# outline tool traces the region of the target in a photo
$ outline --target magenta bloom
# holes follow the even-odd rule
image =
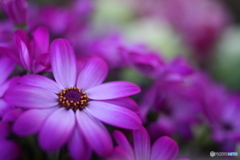
[[[25,31],[18,29],[14,34],[14,45],[13,49],[8,48],[0,47],[0,51],[20,65],[27,70],[33,73],[37,73],[41,72],[46,71],[48,70],[50,66],[49,57],[49,33],[47,29],[43,27],[38,27],[32,34],[33,39],[30,39],[28,35]]]
[[[108,68],[104,61],[98,58],[93,58],[87,62],[77,76],[76,58],[72,48],[67,40],[61,39],[57,39],[51,45],[50,52],[52,69],[56,82],[48,78],[37,75],[27,75],[21,78],[18,85],[11,88],[5,95],[5,100],[19,107],[28,108],[29,110],[22,114],[15,124],[13,128],[16,133],[23,136],[39,132],[39,142],[41,147],[47,151],[55,151],[67,143],[70,153],[74,159],[87,159],[91,154],[92,149],[99,155],[104,156],[108,154],[112,151],[113,146],[111,138],[107,130],[102,122],[125,129],[137,129],[141,127],[141,121],[134,111],[138,109],[131,99],[126,97],[140,92],[139,87],[132,83],[120,81],[101,84],[107,75]]]
[[[135,130],[133,132],[133,148],[123,133],[119,131],[114,131],[113,135],[118,145],[108,159],[109,160],[175,160],[177,157],[179,150],[178,146],[176,142],[170,138],[166,136],[157,139],[151,147],[149,135],[144,127],[141,127],[141,129]],[[179,160],[189,160],[186,158],[179,158],[181,159],[176,159]]]
[[[26,0],[2,0],[1,2],[1,6],[5,12],[14,24],[19,25],[27,24],[26,23],[26,19],[27,15],[26,17],[27,7],[28,5]]]

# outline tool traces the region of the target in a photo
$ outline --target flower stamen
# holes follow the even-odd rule
[[[59,99],[58,97],[59,106],[61,107],[65,107],[67,109],[71,109],[75,111],[79,109],[80,110],[81,110],[87,107],[87,104],[89,100],[87,95],[85,91],[84,93],[80,88],[76,87],[68,87],[67,89],[63,89],[58,95]]]

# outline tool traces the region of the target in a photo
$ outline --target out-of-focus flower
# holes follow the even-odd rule
[[[159,73],[163,72],[165,63],[161,57],[157,54],[148,50],[146,47],[146,46],[141,45],[137,45],[131,48],[125,48],[123,54],[127,65],[131,67],[136,70],[142,74],[153,78],[157,76]]]
[[[240,114],[240,100],[239,95],[230,94],[226,91],[224,87],[213,82],[205,75],[198,75],[196,83],[196,90],[198,90],[199,98],[201,100],[202,108],[202,112],[204,116],[204,119],[210,127],[213,140],[221,144],[221,150],[226,152],[227,151],[233,151],[236,149],[236,145],[240,140],[240,126],[236,119]]]
[[[39,75],[26,75],[19,80],[20,85],[17,85],[8,90],[4,97],[6,101],[19,107],[28,108],[30,109],[23,113],[15,123],[13,129],[19,135],[23,136],[39,132],[39,142],[41,147],[47,151],[56,151],[67,143],[71,156],[75,159],[88,159],[91,155],[93,149],[99,156],[105,156],[111,152],[113,146],[111,138],[107,130],[102,122],[125,129],[137,129],[141,127],[141,121],[135,112],[139,108],[127,97],[140,92],[139,87],[132,83],[120,81],[101,84],[107,76],[108,68],[105,62],[99,58],[93,58],[88,61],[77,76],[76,58],[72,48],[68,41],[64,39],[57,39],[51,45],[50,52],[52,69],[56,82]]]
[[[6,102],[3,98],[4,95],[7,89],[9,88],[15,83],[16,79],[17,78],[10,79],[12,80],[7,80],[7,79],[12,72],[15,66],[15,64],[12,60],[7,57],[3,56],[5,55],[0,55],[0,66],[1,64],[0,71],[0,76],[1,74],[0,81],[0,91],[1,89],[0,96],[0,118],[3,118],[4,115],[12,110],[14,107]]]
[[[11,42],[12,40],[12,36],[14,32],[13,26],[12,23],[11,23],[8,21],[0,21],[0,46],[6,47],[10,47]]]
[[[178,146],[176,142],[170,138],[166,136],[161,137],[155,141],[151,148],[149,135],[144,127],[139,128],[141,129],[135,130],[133,132],[133,146],[129,143],[127,139],[123,133],[119,131],[114,131],[113,135],[118,145],[113,152],[109,157],[108,160],[174,160],[177,158],[179,150]],[[179,160],[190,160],[186,158],[179,158],[181,159],[176,159]]]
[[[6,122],[0,121],[0,159],[9,160],[15,160],[20,157],[21,153],[20,148],[16,143],[8,139],[7,138],[7,137],[11,131],[11,129],[10,125]]]
[[[30,72],[35,73],[43,72],[49,70],[50,66],[49,55],[49,33],[47,29],[43,27],[39,27],[39,28],[35,30],[32,34],[32,39],[30,39],[26,32],[22,30],[17,30],[14,34],[14,46],[10,48],[0,47],[0,51],[25,69]]]
[[[176,133],[180,135],[185,138],[192,138],[191,127],[192,125],[198,122],[197,114],[200,110],[199,100],[197,95],[193,87],[189,81],[190,77],[194,75],[193,69],[188,66],[182,58],[178,58],[165,65],[163,71],[159,72],[158,76],[155,80],[154,84],[147,90],[144,96],[140,102],[140,114],[143,120],[143,121],[147,123],[147,114],[152,111],[157,115],[153,115],[158,117],[157,121],[150,124],[148,128],[152,139],[154,140],[160,136],[166,135],[171,136]],[[190,112],[192,113],[191,115],[187,114]]]
[[[213,48],[220,35],[225,28],[229,22],[229,16],[224,7],[220,3],[216,1],[206,0],[165,0],[161,2],[160,8],[157,9],[158,15],[159,15],[168,21],[181,33],[184,38],[186,42],[193,51],[195,53],[201,58],[208,57],[209,53]]]
[[[200,109],[198,98],[194,93],[193,88],[190,87],[183,83],[167,83],[163,84],[159,83],[159,84],[154,85],[152,89],[156,93],[152,93],[151,95],[147,94],[142,105],[147,104],[147,97],[154,95],[154,98],[149,98],[150,100],[154,100],[154,102],[148,102],[151,106],[150,110],[157,112],[159,117],[156,122],[151,123],[148,128],[152,139],[155,139],[160,136],[165,135],[172,136],[173,134],[177,134],[187,139],[192,138],[191,126],[195,124],[199,121],[198,116]],[[188,113],[191,112],[191,114]]]
[[[16,25],[25,25],[27,20],[27,10],[28,4],[26,0],[2,0],[1,2],[1,6],[11,21]]]
[[[90,50],[89,53],[95,55],[97,55],[105,60],[110,68],[117,68],[121,67],[126,66],[126,63],[124,57],[124,52],[123,48],[125,45],[125,44],[122,37],[118,34],[111,34],[109,35],[94,41],[90,46]]]

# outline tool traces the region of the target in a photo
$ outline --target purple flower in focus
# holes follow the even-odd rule
[[[41,147],[47,151],[55,151],[59,149],[67,143],[71,156],[75,159],[88,159],[91,155],[93,149],[99,156],[105,156],[111,152],[113,146],[111,138],[107,130],[102,122],[125,129],[137,129],[141,127],[141,121],[134,111],[138,109],[133,100],[127,97],[140,92],[139,87],[131,83],[120,81],[101,84],[107,76],[108,68],[104,61],[98,58],[93,58],[88,61],[77,76],[76,58],[73,51],[68,41],[61,39],[57,39],[51,45],[50,52],[52,69],[56,82],[43,76],[35,75],[26,75],[19,80],[20,85],[17,85],[8,90],[5,96],[5,100],[14,105],[19,107],[28,108],[29,110],[23,113],[14,125],[13,129],[19,135],[23,136],[38,133],[39,142]]]
[[[30,39],[25,31],[18,29],[14,34],[14,46],[11,48],[0,47],[0,51],[28,71],[33,73],[37,73],[46,71],[50,69],[49,50],[49,33],[47,29],[43,27],[38,27],[32,34],[32,39]]]
[[[1,6],[12,22],[16,25],[22,25],[26,24],[26,20],[27,18],[26,14],[28,5],[26,0],[2,0],[1,2]]]
[[[141,129],[135,130],[133,132],[133,148],[123,133],[119,131],[114,131],[113,135],[118,145],[110,156],[109,156],[108,160],[175,160],[177,157],[179,150],[177,143],[173,140],[167,136],[161,137],[155,141],[151,148],[149,135],[144,127],[139,128]],[[176,159],[179,160],[190,160],[186,158],[179,158],[181,159]]]

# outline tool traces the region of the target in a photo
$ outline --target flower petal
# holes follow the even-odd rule
[[[140,160],[144,159],[148,160],[150,157],[151,147],[150,143],[150,139],[148,133],[144,127],[139,128],[141,129],[135,130],[133,132],[133,141],[135,152],[136,160]]]
[[[84,138],[83,134],[80,132],[78,128],[76,128],[68,144],[68,149],[71,156],[74,160],[89,160],[91,156],[92,152],[91,148],[90,147],[87,143],[85,139]]]
[[[105,156],[112,152],[113,146],[110,134],[109,133],[106,128],[102,123],[95,119],[94,118],[83,111],[76,110],[76,116],[78,124],[80,128],[84,135],[84,136],[88,143],[98,155],[103,156]]]
[[[4,83],[8,77],[12,72],[15,66],[15,64],[12,60],[7,57],[1,57],[0,60],[1,67],[0,68],[0,75],[1,73],[0,81],[0,85]]]
[[[12,60],[16,63],[20,65],[20,63],[21,65],[20,60],[17,54],[16,53],[16,52],[9,48],[4,47],[0,47],[0,53],[3,54]]]
[[[122,148],[118,146],[116,147],[115,147],[111,155],[107,157],[107,160],[134,160],[134,157],[131,157],[128,153],[127,151]]]
[[[11,128],[9,124],[5,122],[0,121],[0,140],[5,139],[7,137],[11,130]]]
[[[35,54],[37,54],[33,56],[35,56],[34,59],[37,59],[41,54],[46,53],[48,52],[49,48],[49,32],[47,28],[43,27],[40,27],[38,28],[34,31],[32,35],[33,37],[35,48]]]
[[[68,41],[64,39],[57,39],[52,42],[50,50],[50,56],[53,73],[54,76],[57,82],[58,83],[63,86],[63,88],[71,87],[75,86],[76,78],[76,72],[77,74],[76,67],[76,58],[72,47]]]
[[[141,120],[137,115],[137,114],[130,110],[123,107],[108,103],[100,101],[90,101],[88,104],[87,108],[86,106],[86,111],[88,112],[94,117],[108,124],[122,128],[129,129],[137,129],[141,127]]]
[[[29,53],[29,51],[27,47],[27,43],[26,45],[23,40],[17,35],[15,34],[14,38],[15,44],[18,50],[20,59],[21,61],[22,66],[27,70],[31,71],[31,59]]]
[[[77,86],[84,90],[86,90],[90,88],[98,85],[102,83],[105,79],[107,75],[108,71],[108,67],[106,63],[101,59],[97,57],[93,57],[95,58],[92,58],[87,62],[82,70],[79,75],[78,79]]]
[[[129,96],[136,94],[140,92],[140,88],[136,85],[132,83],[128,82],[121,81],[117,81],[115,82],[110,82],[103,84],[97,86],[89,89],[87,90],[86,91],[89,97],[89,98],[99,100],[105,100],[112,99],[121,98]]]
[[[119,146],[128,152],[131,157],[136,157],[134,155],[133,148],[130,144],[125,135],[121,132],[116,130],[116,131],[113,132],[113,136],[118,145]],[[133,159],[135,158],[131,158]]]
[[[57,99],[58,99],[57,95],[50,91],[45,89],[33,86],[25,85],[17,85],[11,88],[12,89],[7,90],[4,96],[4,100],[10,104],[20,107],[27,108],[45,108],[57,106],[58,102]]]
[[[1,93],[0,91],[0,97],[1,97],[5,94],[6,90],[7,90],[14,85],[16,85],[18,80],[19,80],[20,77],[15,77],[5,82],[1,85],[0,84],[0,89]]]
[[[0,144],[0,159],[3,160],[11,160],[18,159],[20,155],[20,150],[19,146],[15,143],[11,141],[3,140],[5,141],[1,141]]]
[[[117,105],[123,107],[124,107],[131,110],[136,112],[137,110],[138,112],[139,107],[138,109],[138,104],[132,99],[128,97],[123,97],[125,98],[114,99],[108,100],[104,100],[104,102],[105,102]]]
[[[11,106],[2,99],[0,99],[0,118],[4,118],[2,117],[9,112],[14,108]]]
[[[26,75],[22,77],[17,81],[21,84],[25,85],[29,85],[38,87],[43,88],[50,91],[56,93],[58,93],[62,90],[58,84],[54,81],[46,77],[38,75]]]
[[[22,109],[18,108],[16,109],[14,109],[9,112],[3,117],[2,121],[12,123],[14,123],[23,112]]]
[[[55,111],[57,107],[53,107],[55,108],[43,109],[32,109],[25,112],[20,116],[14,124],[13,129],[13,130],[17,135],[21,136],[25,136],[37,133],[38,132],[39,132],[44,122],[50,114],[54,112]]]
[[[73,132],[75,124],[75,119],[74,112],[71,110],[67,110],[64,108],[60,108],[58,109],[50,115],[44,123],[40,132],[39,137],[39,141],[40,145],[44,150],[49,151],[55,151],[61,148],[69,139]]]
[[[164,136],[155,141],[155,142],[152,147],[151,160],[166,160],[164,159],[169,160],[175,160],[178,154],[179,150],[178,146],[176,142],[170,138],[166,136]]]

